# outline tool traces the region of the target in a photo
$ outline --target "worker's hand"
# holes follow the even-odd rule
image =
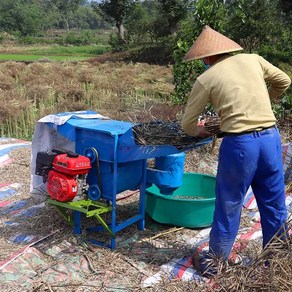
[[[211,133],[206,130],[204,125],[199,125],[197,126],[198,130],[198,135],[196,136],[201,137],[207,137],[212,136],[212,133]]]
[[[204,124],[205,126],[205,120],[200,120],[197,124],[198,131],[198,135],[196,136],[201,137],[205,137],[212,136],[212,133],[211,133],[206,130]]]

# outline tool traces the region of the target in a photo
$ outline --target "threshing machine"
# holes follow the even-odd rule
[[[57,119],[67,117],[63,122],[56,123],[56,119],[42,119],[38,122],[42,128],[35,132],[33,144],[37,145],[32,162],[34,165],[32,174],[42,179],[42,183],[45,188],[45,192],[49,194],[47,202],[58,208],[74,228],[74,234],[80,234],[83,230],[81,219],[82,213],[87,217],[95,217],[98,221],[98,225],[86,230],[108,232],[110,236],[109,243],[102,243],[95,240],[91,241],[96,244],[102,244],[114,249],[116,244],[116,233],[136,222],[139,230],[143,230],[145,223],[145,202],[146,198],[145,191],[148,186],[155,184],[160,190],[162,194],[169,194],[181,185],[184,169],[184,152],[171,145],[138,145],[135,140],[133,129],[134,123],[94,117],[96,112],[84,111],[85,112],[63,113],[55,115]],[[133,214],[128,218],[120,222],[117,218],[117,195],[128,190],[139,190],[139,206],[137,214]],[[148,168],[148,159],[155,159],[155,167]],[[108,211],[111,215],[108,223],[102,217]],[[210,139],[206,139],[196,144],[197,147],[210,142]],[[73,214],[72,219],[68,214],[68,209],[72,210]]]

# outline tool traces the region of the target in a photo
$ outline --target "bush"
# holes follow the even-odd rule
[[[90,31],[86,31],[78,33],[76,32],[71,32],[67,33],[62,42],[66,44],[77,45],[84,45],[95,44],[97,43],[97,39],[94,33]]]
[[[186,42],[180,40],[177,42],[177,46],[174,52],[174,57],[175,63],[173,68],[174,72],[174,80],[175,88],[172,97],[173,102],[176,104],[184,104],[187,102],[191,89],[196,78],[199,75],[204,71],[204,67],[203,63],[199,60],[192,61],[187,63],[182,62],[183,57],[188,50],[188,46]]]
[[[21,36],[23,37],[19,37],[18,40],[18,41],[20,44],[31,45],[38,43],[40,43],[38,42],[40,41],[35,38],[31,36]]]
[[[277,51],[276,49],[272,49],[269,47],[263,47],[263,48],[259,50],[259,54],[262,56],[274,65],[277,66],[281,63],[291,63],[292,56],[292,52],[290,51]]]
[[[128,49],[128,44],[126,42],[121,40],[116,33],[111,33],[110,36],[109,43],[112,48],[113,51],[116,52],[120,52],[124,51]]]
[[[130,57],[131,61],[151,64],[162,65],[168,65],[173,63],[172,53],[172,49],[160,43],[156,43],[158,44],[145,45],[141,48],[137,50],[136,51],[134,55],[133,53]]]

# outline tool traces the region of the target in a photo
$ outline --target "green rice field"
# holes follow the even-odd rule
[[[6,54],[4,55],[0,55],[0,61],[20,61],[24,62],[31,61],[40,61],[44,60],[59,61],[79,61],[88,59],[91,57],[73,56],[68,56],[48,55],[34,55],[26,54],[28,55],[18,54]]]
[[[4,48],[0,48],[0,61],[22,61],[26,62],[31,61],[40,61],[44,59],[54,61],[80,61],[95,57],[109,51],[110,47],[105,45],[95,46],[54,46],[16,47],[10,49]]]

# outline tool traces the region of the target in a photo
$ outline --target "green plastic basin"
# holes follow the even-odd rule
[[[184,173],[183,178],[183,184],[171,195],[165,195],[161,194],[158,188],[154,185],[146,189],[146,212],[151,218],[160,223],[191,228],[207,227],[211,225],[215,206],[215,176],[196,173]]]

